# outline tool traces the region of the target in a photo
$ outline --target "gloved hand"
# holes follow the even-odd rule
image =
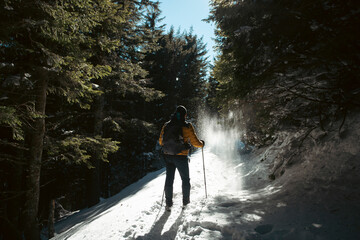
[[[200,140],[203,144],[202,148],[203,147],[205,146],[205,141],[204,140]]]

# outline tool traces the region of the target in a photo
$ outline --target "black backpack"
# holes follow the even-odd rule
[[[164,154],[171,155],[176,155],[184,150],[186,150],[190,149],[190,145],[188,143],[184,143],[184,141],[182,133],[182,127],[184,126],[188,127],[188,124],[177,121],[172,120],[172,121],[167,122],[164,128],[163,140],[163,144],[162,149]]]

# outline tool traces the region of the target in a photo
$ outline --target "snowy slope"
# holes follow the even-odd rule
[[[188,208],[182,211],[181,206],[181,181],[179,175],[175,176],[174,195],[174,205],[171,213],[164,212],[164,207],[161,208],[162,192],[165,179],[165,173],[164,169],[150,174],[125,189],[120,193],[94,207],[82,211],[57,224],[56,231],[64,233],[58,235],[53,239],[129,239],[133,238],[144,239],[173,239],[177,237],[184,240],[188,236],[197,236],[201,239],[209,239],[209,236],[221,236],[220,229],[228,224],[228,215],[239,214],[239,211],[235,211],[235,205],[241,201],[247,201],[249,196],[241,192],[241,186],[236,179],[236,174],[241,174],[241,167],[233,168],[233,174],[226,170],[226,163],[210,152],[205,151],[208,199],[205,199],[205,193],[201,151],[192,156],[190,163],[190,173],[192,186],[191,193],[191,203]],[[212,209],[220,204],[223,209],[214,215]],[[257,218],[250,214],[244,218]],[[231,228],[226,230],[231,234]]]
[[[52,239],[87,239],[91,240],[112,239],[240,239],[284,239],[295,240],[299,239],[320,240],[338,239],[351,240],[360,239],[360,210],[358,203],[360,198],[359,187],[355,185],[359,175],[348,179],[354,186],[350,188],[334,179],[328,183],[316,173],[312,175],[317,177],[306,178],[304,174],[319,169],[324,172],[326,168],[315,168],[310,165],[298,165],[288,170],[281,179],[271,182],[267,177],[275,156],[287,143],[286,138],[265,149],[255,150],[253,154],[241,157],[235,153],[233,146],[236,138],[231,136],[235,131],[226,132],[222,129],[213,129],[205,139],[209,139],[204,150],[208,198],[205,198],[204,180],[201,150],[192,155],[190,163],[191,191],[191,203],[185,210],[181,210],[181,177],[176,173],[174,189],[174,205],[171,212],[166,212],[162,203],[162,191],[165,180],[165,169],[147,175],[139,181],[131,185],[118,194],[91,208],[83,210],[56,224],[56,236]],[[352,169],[360,169],[356,155],[359,151],[357,146],[353,151],[355,158],[348,161]],[[319,155],[316,164],[323,164],[327,159]],[[349,141],[355,142],[350,137]]]

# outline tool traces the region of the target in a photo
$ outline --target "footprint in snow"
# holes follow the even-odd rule
[[[218,205],[218,206],[226,208],[238,205],[240,203],[238,202],[224,202],[226,203],[222,203]]]
[[[264,224],[266,225],[261,225],[257,226],[254,230],[257,232],[261,234],[266,234],[272,231],[273,227],[273,225],[269,224]]]

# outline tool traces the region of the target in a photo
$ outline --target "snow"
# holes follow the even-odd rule
[[[174,189],[174,205],[170,213],[166,212],[163,204],[161,208],[163,186],[165,181],[165,169],[149,174],[144,178],[128,187],[117,195],[102,202],[98,205],[75,214],[67,219],[56,224],[56,232],[62,232],[53,239],[183,239],[208,239],[221,238],[223,231],[231,235],[235,230],[230,227],[229,215],[240,214],[237,208],[241,200],[248,201],[250,197],[246,191],[241,192],[241,185],[236,176],[241,173],[241,167],[233,168],[229,174],[228,165],[216,155],[208,151],[204,152],[205,157],[208,198],[205,198],[205,193],[201,150],[191,156],[190,165],[190,173],[192,186],[191,193],[191,204],[182,212],[181,182],[178,172],[175,178]],[[258,219],[259,215],[248,213],[238,219],[246,222]],[[219,212],[214,211],[219,208]]]
[[[345,153],[333,155],[345,161],[348,167],[336,167],[339,161],[330,162],[324,167],[320,166],[331,160],[323,146],[318,145],[303,163],[287,170],[281,178],[271,181],[267,178],[278,152],[283,151],[293,136],[284,136],[267,149],[255,149],[252,154],[238,155],[235,146],[242,131],[224,128],[210,119],[206,124],[207,130],[200,133],[207,139],[204,154],[208,197],[205,199],[205,193],[202,152],[197,150],[190,158],[191,203],[182,211],[181,177],[176,173],[174,185],[174,205],[170,213],[166,211],[162,200],[165,177],[165,169],[151,173],[114,196],[91,208],[82,210],[55,224],[56,235],[53,239],[89,240],[116,239],[133,239],[140,240],[173,239],[184,240],[209,239],[260,240],[281,239],[297,240],[306,239],[313,240],[343,239],[350,240],[360,239],[360,209],[358,205],[360,197],[358,184],[359,177],[348,174],[345,179],[335,177],[334,172],[343,173],[359,167],[359,138],[352,138],[359,135],[351,135],[348,141],[356,143],[352,145],[344,140],[341,146]],[[353,188],[348,188],[340,180],[354,184]],[[325,171],[333,171],[330,175],[334,177],[326,178]],[[315,156],[319,161],[310,161],[310,156]]]

